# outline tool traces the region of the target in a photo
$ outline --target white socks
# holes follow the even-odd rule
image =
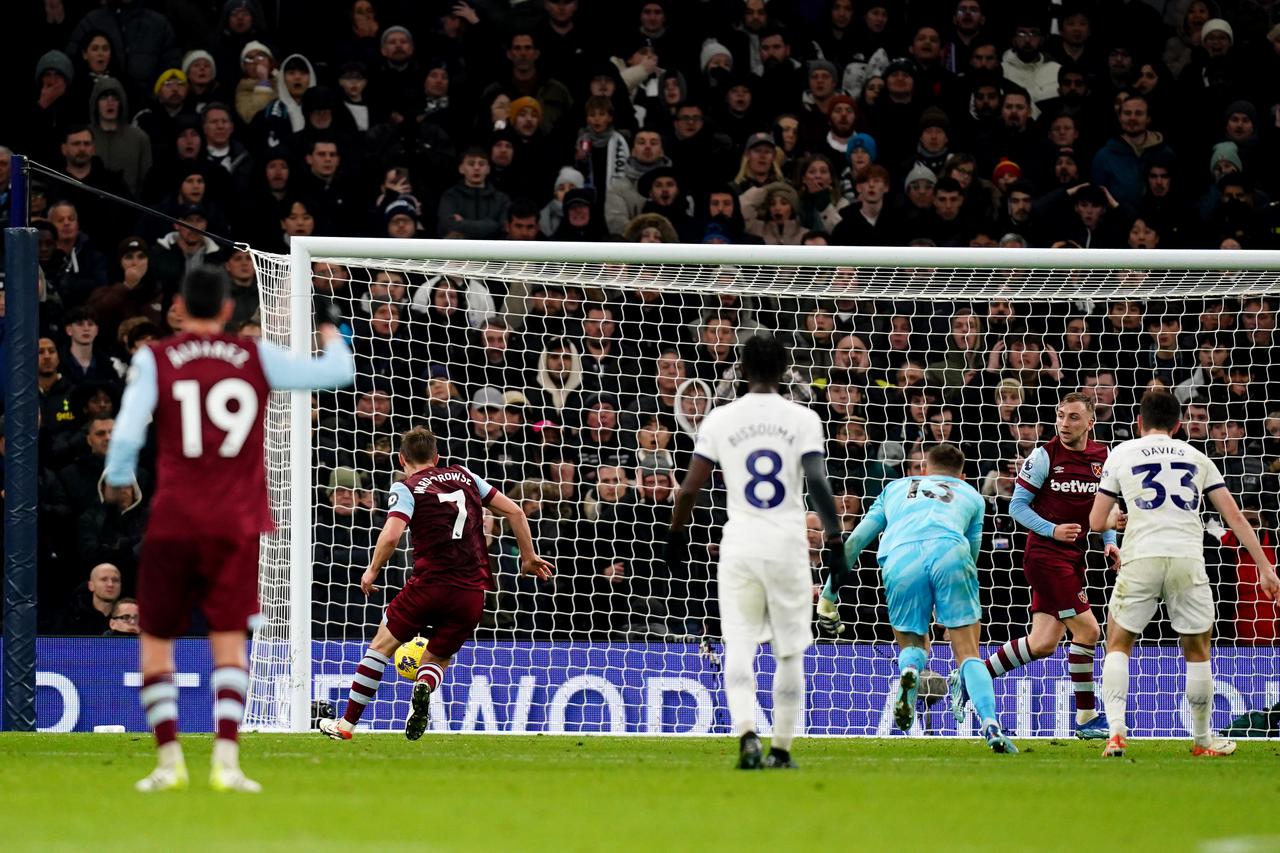
[[[238,742],[227,739],[219,738],[214,741],[212,752],[212,760],[214,764],[229,768],[238,768]]]
[[[184,757],[182,749],[178,741],[172,741],[158,747],[157,752],[157,760],[158,766],[165,768],[171,768],[184,763]]]
[[[1111,734],[1126,735],[1127,696],[1129,684],[1129,656],[1121,652],[1109,652],[1105,657],[1102,672],[1104,704]]]
[[[724,660],[725,666],[725,687],[730,716],[735,734],[739,736],[755,730],[755,704],[756,682],[754,671],[754,643],[735,644],[726,640]]]
[[[803,653],[799,653],[776,659],[776,670],[773,685],[774,717],[771,747],[788,752],[793,739],[802,702],[805,684],[804,676]]]
[[[1191,715],[1192,725],[1192,733],[1196,746],[1211,746],[1211,717],[1213,708],[1214,690],[1210,661],[1187,663],[1185,692]]]

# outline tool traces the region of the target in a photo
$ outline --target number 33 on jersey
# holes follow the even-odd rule
[[[797,553],[807,554],[802,458],[811,453],[823,454],[824,434],[819,415],[776,394],[752,393],[711,411],[699,428],[694,453],[721,468],[727,495],[728,519],[722,532],[722,553],[749,553],[764,559],[794,559]]]
[[[1128,506],[1128,520],[1121,547],[1123,561],[1149,557],[1190,557],[1203,555],[1203,525],[1199,511],[1206,493],[1225,486],[1222,475],[1211,459],[1184,442],[1158,433],[1121,443],[1113,449],[1105,465],[1099,486],[1102,493],[1125,501]]]

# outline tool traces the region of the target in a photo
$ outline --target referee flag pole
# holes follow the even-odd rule
[[[36,727],[36,604],[38,401],[37,385],[38,281],[37,231],[28,225],[27,158],[16,154],[12,156],[10,195],[10,227],[5,229],[5,315],[0,321],[5,364],[4,471],[5,540],[4,573],[3,724],[4,731],[34,731]]]

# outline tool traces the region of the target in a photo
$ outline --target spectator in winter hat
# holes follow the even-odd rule
[[[539,216],[539,227],[543,235],[549,236],[557,231],[563,219],[563,199],[570,190],[581,189],[585,186],[585,179],[581,172],[569,166],[561,168],[555,180],[553,191],[553,197],[542,209]]]
[[[217,68],[214,58],[208,51],[198,49],[189,51],[184,55],[180,66],[188,81],[188,105],[194,112],[201,112],[205,104],[221,99],[219,83],[217,79]]]
[[[699,66],[705,75],[710,69],[721,68],[728,71],[733,69],[733,60],[732,55],[728,48],[712,37],[704,42],[700,52]]]
[[[1022,170],[1018,164],[1008,159],[1000,159],[992,173],[992,180],[1003,195],[1007,189],[1022,178]]]
[[[1243,171],[1243,165],[1239,155],[1238,145],[1234,142],[1227,141],[1216,144],[1212,149],[1209,166],[1211,180],[1216,181],[1228,173]]]
[[[564,217],[558,230],[550,238],[559,241],[603,242],[610,238],[601,218],[595,211],[595,192],[590,188],[568,190],[562,201]]]
[[[641,213],[629,222],[622,236],[627,242],[650,243],[677,243],[681,240],[675,229],[667,218],[658,213]],[[713,242],[731,242],[719,226],[715,226],[723,239]],[[703,242],[712,242],[705,238],[705,230]]]
[[[854,133],[846,145],[846,155],[839,178],[841,194],[850,202],[854,201],[856,194],[855,190],[856,176],[860,174],[869,166],[878,160],[878,147],[875,139],[865,133]]]
[[[744,147],[741,164],[734,185],[739,194],[751,187],[761,187],[772,182],[784,180],[776,158],[777,146],[773,136],[768,133],[760,132],[749,137]]]
[[[421,222],[416,201],[413,196],[403,195],[388,203],[382,212],[388,237],[404,239],[417,237],[421,228]]]
[[[236,111],[242,122],[248,124],[275,99],[278,74],[274,55],[269,47],[260,41],[252,40],[243,45],[239,57],[242,77],[236,85],[235,96]]]

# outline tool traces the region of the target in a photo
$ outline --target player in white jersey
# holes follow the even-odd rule
[[[823,424],[815,412],[785,399],[777,392],[790,365],[788,349],[770,334],[756,334],[744,344],[740,361],[751,392],[711,412],[700,425],[690,466],[675,502],[666,559],[673,577],[683,572],[687,554],[687,526],[697,497],[716,465],[722,467],[728,515],[720,546],[718,580],[721,622],[724,636],[726,691],[733,727],[739,738],[739,768],[791,768],[790,747],[804,692],[803,655],[812,641],[813,598],[806,529],[805,481],[826,533],[828,567],[844,568],[841,527],[825,469]],[[773,739],[766,758],[755,730],[755,676],[753,664],[758,643],[770,641],[775,659]]]
[[[1163,601],[1187,662],[1186,695],[1192,718],[1193,756],[1229,756],[1237,745],[1211,731],[1213,688],[1210,654],[1214,604],[1203,555],[1202,497],[1207,497],[1257,564],[1262,594],[1274,599],[1280,590],[1280,582],[1255,533],[1244,518],[1212,460],[1185,442],[1171,437],[1179,427],[1179,403],[1169,391],[1153,390],[1143,395],[1138,425],[1141,438],[1126,441],[1114,448],[1106,461],[1090,518],[1091,529],[1103,530],[1116,500],[1125,500],[1129,512],[1121,546],[1121,564],[1110,602],[1102,689],[1111,734],[1103,756],[1123,756],[1127,747],[1126,715],[1130,656],[1134,643]]]

